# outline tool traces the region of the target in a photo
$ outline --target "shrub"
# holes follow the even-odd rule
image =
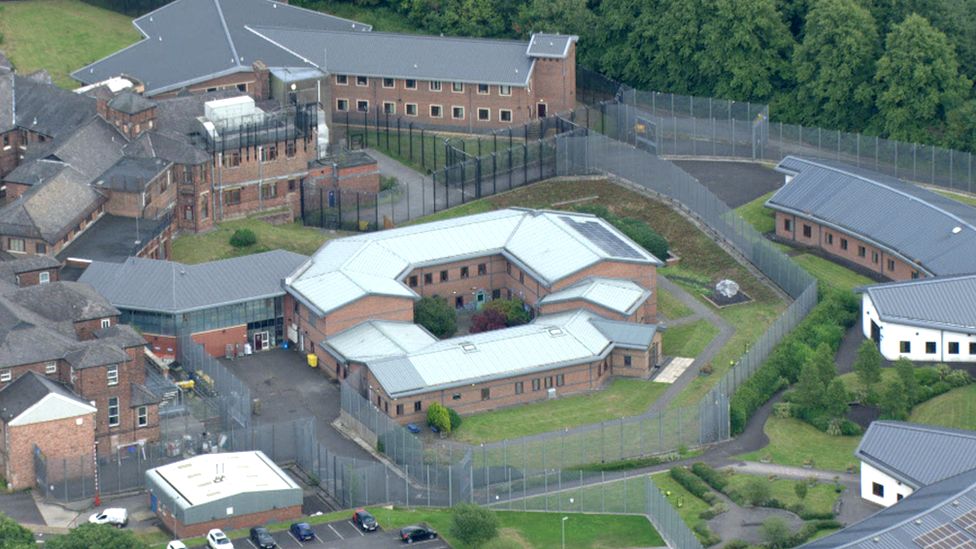
[[[506,320],[503,314],[495,309],[486,308],[472,316],[469,333],[479,333],[501,329],[506,327]]]
[[[729,542],[724,545],[724,549],[749,549],[751,546],[751,544],[743,540],[737,540],[733,540]]]
[[[798,499],[803,500],[807,497],[808,487],[806,480],[799,480],[794,483],[794,492]]]
[[[427,423],[442,432],[447,433],[451,432],[451,426],[450,415],[448,409],[439,403],[435,402],[430,404],[427,414]]]
[[[236,248],[243,248],[257,244],[257,235],[250,229],[245,228],[243,229],[239,229],[234,232],[230,238],[230,244]]]
[[[745,484],[742,489],[742,496],[746,502],[754,506],[762,506],[770,499],[771,493],[771,487],[769,481],[763,478],[757,477],[751,477]]]
[[[604,205],[582,205],[575,207],[576,211],[592,214],[605,220],[615,227],[635,242],[660,259],[665,261],[668,256],[669,245],[666,239],[641,220],[634,218],[617,216],[609,211]]]
[[[938,371],[926,368],[924,369],[917,369],[914,371],[915,377],[919,384],[925,386],[930,386],[936,383],[941,379]]]
[[[442,339],[452,336],[457,331],[456,310],[442,297],[436,296],[422,298],[414,304],[414,319],[416,323],[424,327],[435,336]]]
[[[452,432],[457,430],[462,425],[462,419],[459,413],[455,409],[447,407],[449,417],[450,429]]]
[[[972,383],[972,376],[966,370],[954,370],[946,376],[946,381],[953,387],[959,387]]]
[[[760,534],[770,549],[778,549],[788,547],[792,537],[789,525],[782,517],[774,516],[768,518],[762,522],[760,529]]]
[[[699,513],[699,518],[706,520],[710,520],[715,517],[719,515],[728,511],[728,509],[724,503],[720,502],[713,505],[704,511]]]
[[[670,469],[669,474],[673,479],[695,496],[710,504],[714,502],[716,498],[714,494],[710,491],[708,485],[701,479],[684,467],[675,467]]]
[[[474,504],[459,504],[452,509],[452,517],[451,534],[457,539],[466,545],[479,546],[496,537],[498,532],[499,522],[497,516],[490,510]]]
[[[705,522],[698,522],[692,529],[703,545],[708,546],[714,545],[722,541],[721,539],[716,533],[711,530]]]
[[[391,191],[397,188],[398,184],[398,181],[396,177],[380,176],[380,191]]]
[[[483,307],[482,312],[494,311],[501,314],[504,320],[504,325],[510,327],[528,323],[531,319],[531,314],[526,310],[522,300],[516,298],[514,299],[496,299],[491,301]]]
[[[804,523],[802,527],[797,532],[793,534],[786,540],[785,544],[777,547],[793,547],[801,545],[811,538],[820,530],[840,528],[844,526],[840,522],[832,520],[815,520]]]
[[[705,482],[711,487],[717,491],[724,492],[729,481],[724,474],[703,462],[696,462],[691,466],[691,471]]]

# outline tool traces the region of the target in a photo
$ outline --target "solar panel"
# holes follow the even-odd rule
[[[586,221],[580,222],[570,217],[560,216],[563,221],[585,238],[597,246],[606,253],[611,256],[616,257],[639,259],[643,257],[639,252],[608,229],[601,223],[597,221]]]
[[[923,549],[976,549],[976,542],[969,539],[960,531],[950,524],[945,524],[922,535],[915,538],[914,542]]]
[[[954,520],[955,524],[970,533],[976,535],[976,510],[971,510]]]

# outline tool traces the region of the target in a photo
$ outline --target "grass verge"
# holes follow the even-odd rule
[[[861,437],[845,436],[831,436],[800,420],[770,417],[763,428],[770,441],[767,446],[757,451],[738,456],[741,460],[758,461],[768,456],[774,464],[803,467],[805,460],[812,460],[814,467],[818,469],[843,472],[856,463],[854,452]]]
[[[828,285],[839,289],[850,290],[856,287],[875,283],[869,278],[831,261],[814,255],[804,253],[793,257],[792,259],[820,281]]]
[[[282,225],[273,225],[264,221],[249,218],[224,222],[218,225],[215,230],[206,233],[182,235],[173,241],[172,260],[184,263],[192,264],[252,254],[280,248],[305,255],[312,255],[328,238],[336,236],[315,228],[305,227],[298,223],[293,223]],[[254,245],[243,248],[234,248],[229,242],[231,236],[237,229],[251,229],[257,235],[257,241]]]
[[[652,476],[656,486],[667,498],[671,504],[677,511],[682,520],[689,528],[693,529],[700,524],[707,525],[707,521],[701,518],[700,514],[710,508],[709,504],[695,496],[673,479],[666,471]]]
[[[758,198],[735,209],[736,212],[759,232],[763,234],[775,231],[775,216],[773,211],[765,206],[765,202],[776,192],[773,191]]]
[[[707,320],[701,319],[690,323],[670,327],[663,333],[662,344],[667,354],[671,356],[694,357],[701,353],[704,349],[714,338],[720,330]]]
[[[657,299],[657,309],[659,314],[670,320],[675,320],[689,316],[693,314],[693,310],[687,306],[670,293],[662,290],[658,286]]]
[[[915,423],[934,425],[961,429],[976,430],[976,389],[976,385],[970,385],[957,388],[918,405],[912,410],[909,421]]]
[[[929,189],[943,196],[971,206],[976,206],[976,196],[969,195],[948,191],[939,190],[933,189]]]

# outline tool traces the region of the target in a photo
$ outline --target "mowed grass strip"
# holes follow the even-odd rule
[[[204,233],[183,235],[174,240],[172,253],[174,261],[191,264],[235,257],[277,249],[283,249],[310,256],[328,239],[345,235],[337,233],[333,234],[316,228],[304,227],[298,222],[281,225],[275,225],[256,219],[241,219],[221,223],[214,230]],[[257,241],[254,245],[243,248],[236,248],[230,245],[230,238],[237,229],[250,229],[257,235]]]
[[[736,212],[757,231],[764,234],[773,232],[775,229],[775,216],[773,211],[765,206],[765,202],[776,192],[773,191],[758,198],[735,209]]]
[[[961,429],[976,430],[976,385],[970,385],[957,388],[918,405],[912,410],[909,421],[915,423],[941,426]]]
[[[689,316],[693,314],[692,309],[687,306],[676,297],[669,292],[662,290],[659,285],[657,293],[657,312],[668,320],[675,320]]]
[[[472,443],[497,441],[569,428],[642,414],[668,388],[667,384],[630,379],[616,379],[604,389],[585,394],[538,402],[467,416],[453,437],[459,440]]]
[[[767,446],[757,451],[737,456],[741,459],[749,461],[759,461],[765,456],[770,456],[772,463],[791,466],[803,466],[806,460],[812,460],[816,469],[835,471],[846,471],[848,467],[856,464],[854,452],[861,438],[854,436],[831,436],[800,420],[770,417],[763,428],[770,441]]]
[[[934,192],[950,199],[972,206],[976,207],[976,196],[954,192],[934,189],[930,188]]]
[[[130,17],[75,0],[20,0],[0,3],[0,32],[5,37],[0,48],[4,50],[18,71],[23,75],[43,68],[50,73],[55,84],[65,88],[73,88],[81,85],[69,76],[71,72],[140,40],[142,36],[135,28]]]
[[[848,290],[861,286],[876,283],[871,279],[825,258],[805,253],[792,257],[793,260],[820,281],[828,285],[839,289]]]
[[[712,340],[719,333],[719,329],[707,320],[702,319],[682,325],[671,326],[663,333],[662,340],[663,348],[668,356],[694,357],[701,353]]]

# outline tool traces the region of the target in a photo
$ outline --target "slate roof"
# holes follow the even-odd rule
[[[137,114],[155,107],[155,103],[139,94],[129,91],[123,91],[108,101],[108,106],[113,109],[120,112],[131,115]]]
[[[65,324],[58,325],[0,296],[0,368],[60,359],[75,347],[76,342],[73,329]]]
[[[863,287],[857,290],[869,296],[881,320],[900,324],[961,332],[976,332],[976,273],[967,275],[938,277],[880,284]]]
[[[5,385],[0,391],[0,420],[7,423],[20,415],[49,394],[57,394],[90,407],[88,402],[78,396],[64,384],[54,381],[32,371],[28,371],[12,382]]]
[[[145,191],[147,185],[164,172],[171,166],[171,162],[156,157],[123,157],[110,167],[98,177],[95,184],[97,188],[123,192],[138,193]]]
[[[14,98],[16,125],[48,136],[56,139],[72,132],[96,115],[96,103],[94,99],[83,95],[75,94],[69,91],[25,77],[15,75]]]
[[[856,451],[855,456],[916,489],[976,468],[976,432],[893,421],[875,421],[870,425]]]
[[[0,273],[19,274],[35,271],[56,268],[61,266],[60,262],[50,256],[40,255],[31,255],[27,256],[18,256],[14,259],[0,262]]]
[[[15,100],[14,94],[15,78],[14,73],[8,69],[0,67],[0,132],[5,132],[11,129],[15,126],[15,110],[14,112]],[[0,53],[1,58],[3,53]]]
[[[80,369],[124,363],[128,358],[128,355],[121,349],[117,346],[95,340],[97,341],[90,341],[86,344],[68,352],[64,358],[73,368]]]
[[[15,169],[2,178],[4,181],[26,185],[37,185],[55,176],[68,167],[66,163],[60,160],[45,158],[38,158],[31,161],[19,164]]]
[[[918,267],[929,276],[976,272],[976,209],[922,188],[889,176],[837,163],[790,156],[780,162],[777,170],[794,176],[792,180],[779,189],[766,203],[769,208],[797,215],[857,236]]]
[[[268,0],[177,0],[132,21],[145,38],[141,41],[72,73],[73,77],[84,83],[93,83],[113,76],[128,75],[142,81],[149,96],[177,89],[218,76],[251,70],[251,64],[260,59],[268,66],[300,66],[301,62],[295,57],[248,32],[244,26],[259,24],[298,28],[359,31],[370,31],[370,26],[326,14]]]
[[[93,262],[80,277],[80,282],[89,283],[115,306],[124,309],[173,313],[190,311],[283,295],[281,280],[306,260],[304,256],[281,249],[262,253],[194,265],[184,265],[176,262],[130,257],[122,263]]]
[[[114,307],[90,285],[83,283],[63,281],[29,286],[7,295],[7,299],[53,322],[71,321],[78,322],[120,315],[119,311]]]

